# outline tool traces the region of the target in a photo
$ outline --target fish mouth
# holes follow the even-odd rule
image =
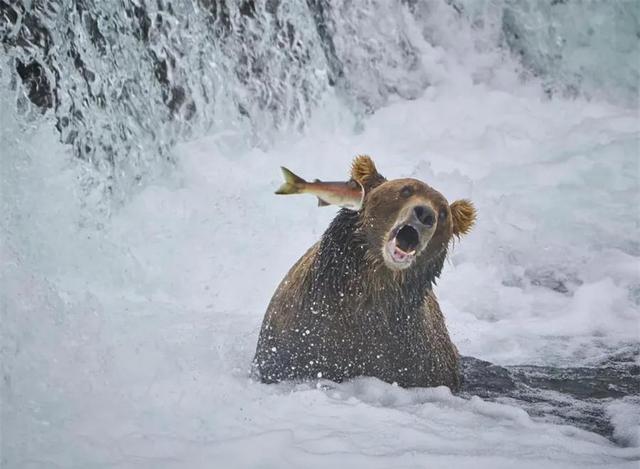
[[[385,244],[383,251],[383,258],[390,267],[396,269],[403,269],[409,267],[413,262],[417,255],[417,250],[420,244],[420,232],[414,225],[406,223],[398,225],[391,231],[389,239]]]

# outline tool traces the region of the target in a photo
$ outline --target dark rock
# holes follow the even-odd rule
[[[531,416],[553,422],[574,425],[613,439],[613,427],[606,412],[605,408],[612,400],[640,394],[640,369],[630,353],[626,353],[619,357],[613,356],[601,366],[589,367],[511,366],[502,367],[471,357],[461,357],[462,384],[461,395],[466,396],[476,395],[486,399],[513,404],[525,409]],[[639,353],[635,347],[635,356]]]
[[[51,84],[46,74],[44,67],[38,62],[34,60],[26,64],[19,60],[16,60],[16,70],[22,81],[27,93],[28,98],[37,106],[44,111],[53,107],[54,103],[53,93],[51,88]]]

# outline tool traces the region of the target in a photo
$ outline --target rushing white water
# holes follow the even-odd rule
[[[250,379],[249,368],[266,303],[285,271],[321,234],[336,210],[316,207],[313,199],[274,196],[281,163],[306,178],[343,178],[354,154],[369,152],[387,177],[415,176],[434,186],[450,200],[472,198],[480,212],[476,229],[456,245],[436,290],[454,341],[463,353],[505,365],[598,366],[620,353],[639,364],[640,240],[640,123],[631,80],[633,65],[622,65],[615,93],[595,93],[598,72],[588,71],[585,95],[549,97],[543,88],[552,80],[560,85],[567,75],[550,73],[536,80],[503,46],[504,15],[538,2],[484,2],[476,12],[464,1],[465,16],[447,2],[416,2],[403,10],[372,0],[357,8],[350,2],[335,2],[327,29],[341,72],[331,65],[308,8],[279,6],[294,25],[306,58],[299,63],[269,41],[267,3],[255,2],[263,17],[250,45],[267,55],[265,69],[243,82],[228,70],[245,36],[218,41],[198,18],[205,3],[176,6],[168,18],[190,18],[150,28],[164,51],[185,50],[174,84],[183,85],[196,107],[197,117],[170,118],[160,85],[154,89],[151,64],[141,59],[153,46],[113,39],[112,64],[89,52],[84,60],[114,94],[103,111],[95,102],[83,105],[82,141],[97,129],[134,128],[112,164],[102,164],[106,152],[79,159],[78,144],[61,143],[55,125],[73,102],[82,102],[82,91],[61,98],[61,107],[40,116],[6,62],[0,64],[2,121],[0,170],[2,422],[2,467],[439,467],[636,467],[640,456],[640,403],[636,395],[604,402],[614,441],[549,418],[531,418],[515,403],[452,396],[446,388],[404,390],[367,377],[343,384],[323,383],[264,385]],[[102,2],[101,32],[116,35],[120,14]],[[622,49],[637,53],[637,42],[624,31],[615,37]],[[123,99],[124,82],[149,94]],[[116,209],[106,218],[102,209],[118,190]],[[63,38],[65,17],[55,17],[53,34]],[[208,80],[218,99],[206,102],[202,84]],[[55,60],[67,64],[66,47],[61,39]],[[231,3],[234,25],[249,20]],[[197,38],[211,47],[190,51]],[[568,1],[562,8],[580,9],[585,5]],[[199,138],[173,146],[191,134]]]

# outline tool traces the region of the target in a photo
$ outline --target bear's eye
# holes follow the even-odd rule
[[[400,193],[401,197],[406,198],[410,197],[413,193],[413,188],[410,186],[405,186],[401,189]]]
[[[442,222],[447,219],[447,209],[445,208],[441,208],[443,209],[440,209],[438,217],[439,221]]]

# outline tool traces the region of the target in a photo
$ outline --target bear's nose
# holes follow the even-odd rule
[[[434,225],[435,221],[435,212],[430,207],[422,205],[418,205],[420,206],[415,206],[413,210],[416,218],[422,224],[426,227],[430,228]]]

